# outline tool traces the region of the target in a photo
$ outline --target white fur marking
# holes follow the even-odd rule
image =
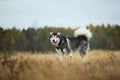
[[[67,51],[65,47],[63,50],[64,53],[67,53]]]
[[[69,49],[72,51],[71,46],[70,48],[70,43],[68,38],[66,38]]]

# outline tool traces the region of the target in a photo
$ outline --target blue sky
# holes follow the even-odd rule
[[[95,25],[104,23],[105,24],[109,23],[114,24],[119,24],[120,26],[120,0],[0,0],[0,26],[2,26],[5,28],[11,28],[14,26],[15,26],[19,29],[27,28],[31,26],[35,26],[36,28],[46,26],[44,25],[53,26],[57,26],[61,27],[61,26],[65,27],[69,27],[69,26],[73,28],[76,27],[85,27],[90,24],[94,24]]]

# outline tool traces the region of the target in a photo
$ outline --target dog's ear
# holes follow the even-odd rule
[[[61,35],[61,32],[57,32],[57,35]]]
[[[54,34],[52,33],[54,32],[50,32],[50,35]]]

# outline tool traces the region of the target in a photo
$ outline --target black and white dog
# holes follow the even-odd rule
[[[62,33],[58,32],[50,32],[50,41],[52,45],[58,53],[59,55],[60,60],[62,63],[63,59],[63,53],[67,53],[69,56],[69,60],[71,61],[72,60],[72,56],[74,51],[78,50],[80,54],[83,58],[84,63],[85,62],[88,61],[87,55],[89,48],[89,40],[92,36],[92,33],[87,29],[78,29],[74,31],[74,37],[66,37],[60,34]]]

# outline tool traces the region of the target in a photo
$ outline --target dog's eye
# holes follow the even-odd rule
[[[53,35],[50,35],[50,37],[53,37]]]
[[[51,37],[55,37],[53,34]]]

